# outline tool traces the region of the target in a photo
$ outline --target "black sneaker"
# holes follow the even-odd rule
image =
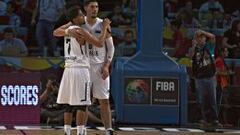
[[[106,133],[106,135],[114,135],[114,131],[112,130],[107,130]]]

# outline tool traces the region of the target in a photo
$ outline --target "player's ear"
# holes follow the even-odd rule
[[[87,9],[87,6],[84,6],[84,10],[86,13]]]
[[[76,18],[73,18],[72,21],[74,23],[77,21]]]

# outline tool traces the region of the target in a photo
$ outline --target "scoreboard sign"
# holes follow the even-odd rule
[[[40,79],[40,74],[36,73],[1,73],[0,76],[0,124],[39,124],[40,120],[40,110],[38,93],[41,91],[39,91]]]

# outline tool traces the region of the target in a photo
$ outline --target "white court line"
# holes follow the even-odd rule
[[[236,134],[234,133],[239,134],[240,132],[240,130],[232,129],[216,129],[216,131],[221,131],[225,133],[233,133]]]
[[[123,131],[137,131],[133,128],[125,127],[119,127],[118,129],[122,130]]]
[[[159,129],[148,127],[132,127],[136,130],[134,131],[138,130],[149,131],[159,131]]]
[[[8,129],[4,126],[0,126],[0,130],[5,130]]]
[[[13,127],[17,130],[55,130],[51,128],[51,126],[15,126]]]
[[[235,134],[240,134],[240,131],[228,131],[226,132],[223,133]]]
[[[178,130],[179,129],[173,128],[162,128],[162,130],[170,132],[182,132]]]
[[[103,131],[105,130],[105,127],[96,127],[96,129]]]
[[[26,126],[15,126],[13,127],[17,130],[27,130],[30,129]]]
[[[183,129],[188,130],[189,132],[193,132],[200,133],[198,132],[204,133],[205,131],[199,129],[195,129],[185,128],[180,128]]]

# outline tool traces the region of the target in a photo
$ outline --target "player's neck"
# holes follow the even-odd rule
[[[92,26],[96,23],[97,19],[98,18],[87,17],[87,23]]]

